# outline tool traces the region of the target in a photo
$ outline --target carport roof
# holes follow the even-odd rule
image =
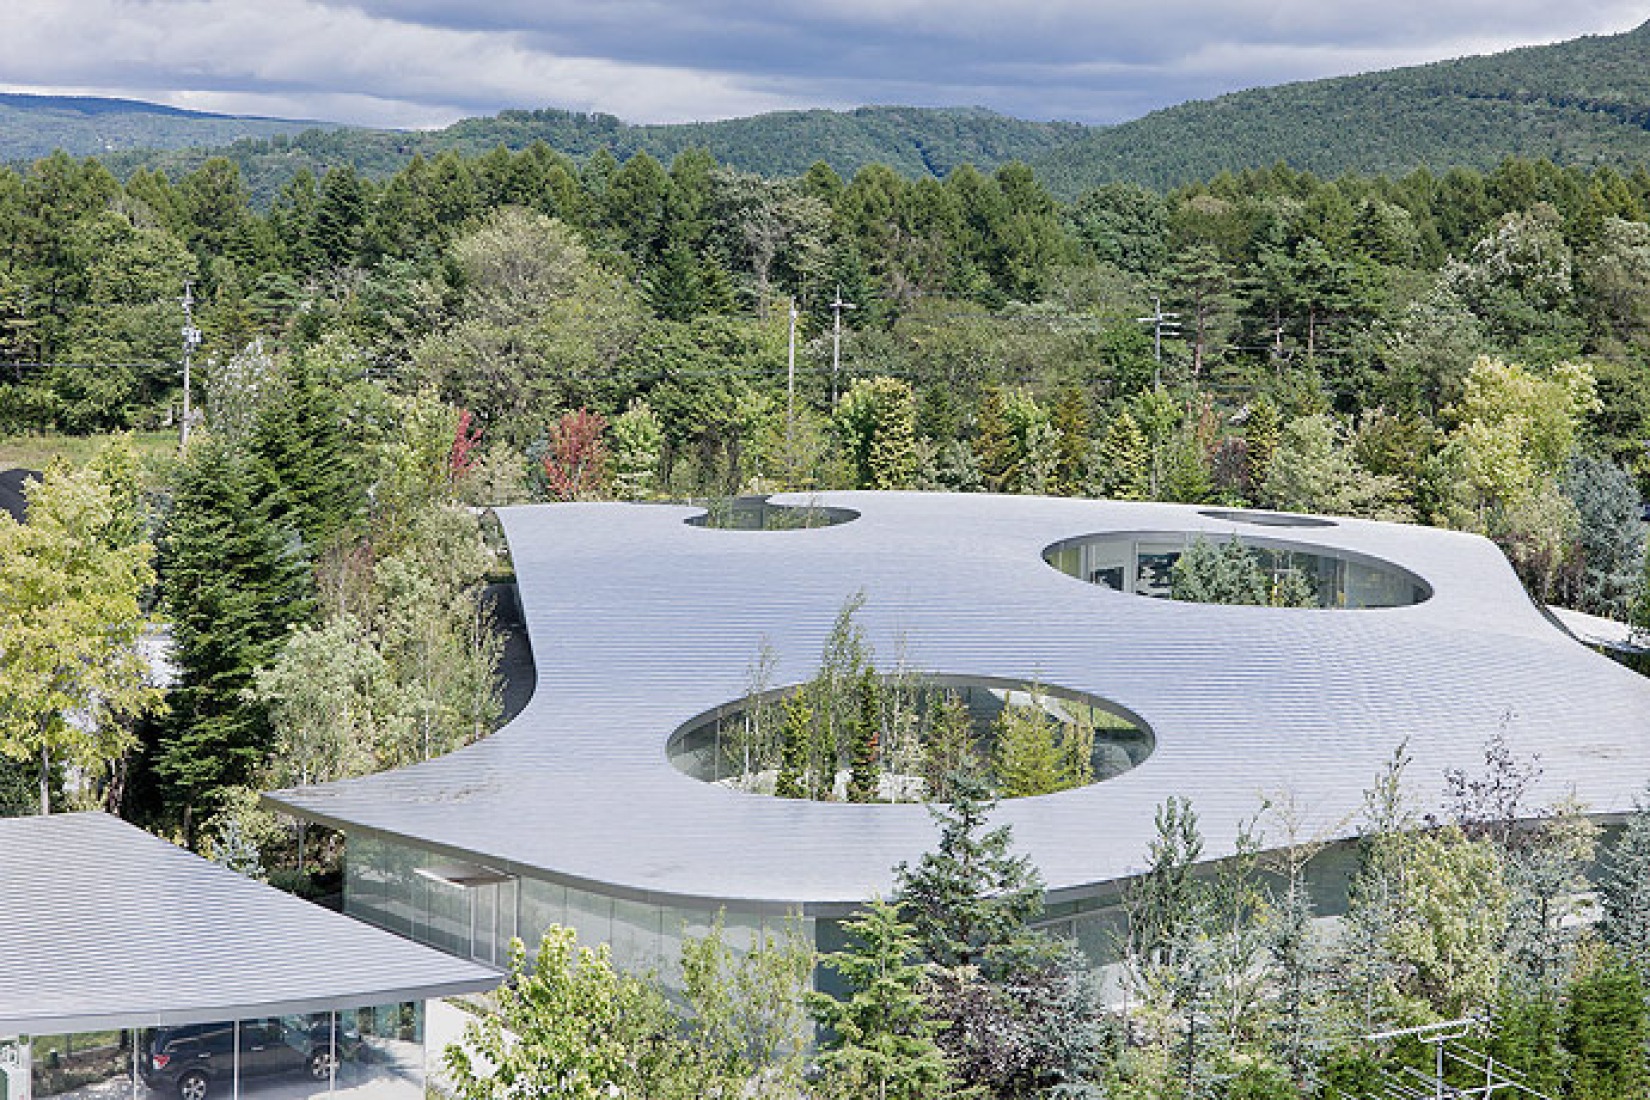
[[[0,1036],[165,1025],[372,1005],[486,990],[499,983],[499,972],[427,948],[231,872],[104,813],[84,813],[0,820]]]

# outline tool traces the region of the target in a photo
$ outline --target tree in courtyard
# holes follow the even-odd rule
[[[858,710],[853,737],[849,772],[848,799],[855,802],[877,801],[883,744],[882,689],[875,671],[867,668],[861,675],[857,686]]]
[[[923,772],[928,800],[939,803],[952,802],[951,776],[959,772],[971,774],[981,770],[982,761],[974,740],[973,724],[966,705],[958,693],[947,690],[931,694],[926,721],[927,732],[923,747]]]
[[[898,907],[879,899],[844,926],[850,937],[849,948],[823,957],[823,965],[839,974],[849,994],[842,1000],[818,992],[808,998],[816,1020],[826,1032],[818,1055],[826,1093],[834,1097],[885,1100],[925,1100],[953,1096],[955,1085],[950,1068],[936,1038],[938,1027],[919,992],[923,973],[914,928],[900,920]]]
[[[997,749],[993,755],[992,771],[997,777],[997,791],[1004,798],[1024,798],[1030,795],[1047,795],[1070,787],[1067,758],[1061,751],[1060,727],[1034,694],[1028,707],[1010,702],[997,717]]]
[[[27,488],[27,520],[21,524],[0,512],[0,752],[11,759],[37,762],[39,812],[50,813],[52,785],[58,769],[71,767],[87,778],[96,778],[133,744],[123,720],[158,709],[161,694],[148,683],[148,664],[137,649],[147,623],[138,601],[152,579],[151,548],[132,523],[133,501],[119,498],[97,469],[74,471],[58,463]]]
[[[809,798],[808,763],[808,749],[812,738],[813,710],[805,693],[798,692],[789,696],[784,702],[781,741],[781,759],[774,793],[781,798]]]
[[[1219,545],[1202,538],[1194,539],[1178,557],[1171,570],[1171,597],[1176,600],[1214,604],[1265,605],[1270,602],[1269,582],[1253,551],[1244,547],[1235,537]]]

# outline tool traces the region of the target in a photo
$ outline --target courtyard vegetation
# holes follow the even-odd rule
[[[1283,796],[1258,812],[1211,865],[1194,806],[1175,798],[1158,807],[1155,838],[1101,938],[1109,965],[1098,971],[1047,913],[1037,869],[1015,852],[1009,828],[990,823],[995,802],[978,773],[956,772],[947,802],[931,805],[937,836],[928,854],[894,869],[894,891],[843,923],[848,945],[816,958],[795,923],[732,952],[719,925],[670,961],[687,992],[678,1002],[665,997],[659,975],[616,973],[605,948],[577,946],[570,931],[553,927],[531,957],[519,946],[497,1006],[448,1057],[465,1097],[527,1095],[542,1087],[570,1096],[985,1097],[1243,1098],[1362,1097],[1433,1074],[1436,1048],[1407,1031],[1460,1020],[1461,1050],[1494,1061],[1507,1095],[1620,1100],[1650,1091],[1646,898],[1650,896],[1650,801],[1607,840],[1574,803],[1537,807],[1524,801],[1541,770],[1492,737],[1481,770],[1442,776],[1442,816],[1416,812],[1417,782],[1401,745],[1366,792],[1344,911],[1320,913],[1309,875],[1331,845],[1303,831],[1301,809]],[[1483,1069],[1448,1062],[1443,1088],[1483,1087]]]

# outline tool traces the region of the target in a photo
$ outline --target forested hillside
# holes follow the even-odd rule
[[[551,109],[506,111],[495,117],[466,119],[440,130],[307,129],[301,124],[191,116],[154,107],[142,113],[89,106],[123,101],[62,101],[64,108],[18,114],[18,106],[0,97],[0,159],[25,160],[60,146],[75,154],[109,152],[105,162],[121,178],[142,167],[179,178],[218,154],[236,163],[257,205],[266,204],[295,173],[347,166],[372,179],[388,178],[415,155],[430,159],[448,151],[474,157],[500,146],[516,152],[538,143],[579,161],[602,149],[622,161],[641,150],[664,162],[691,148],[704,148],[724,165],[772,178],[800,175],[818,160],[845,176],[879,163],[909,178],[942,177],[963,163],[988,172],[1014,160],[1031,163],[1052,194],[1068,199],[1105,182],[1131,182],[1162,188],[1279,163],[1325,176],[1352,172],[1400,174],[1418,167],[1492,169],[1506,156],[1629,169],[1650,158],[1650,28],[1650,23],[1632,32],[1350,77],[1257,89],[1181,105],[1114,127],[1017,120],[985,110],[888,107],[780,112],[739,119],[676,125],[630,125],[612,116]]]
[[[1295,168],[1333,176],[1344,172],[1401,173],[1424,165],[1440,171],[1459,166],[1487,170],[1508,156],[1544,158],[1567,164],[1608,164],[1627,169],[1650,157],[1650,23],[1634,31],[1390,71],[1251,90],[1170,108],[1113,128],[1093,132],[1036,160],[1037,167],[1054,192],[1067,195],[1112,179],[1162,187],[1189,183],[1218,173],[1282,162]]]
[[[70,96],[41,96],[0,92],[0,163],[29,161],[60,149],[78,157],[130,150],[159,150],[226,145],[238,139],[300,133],[326,124],[310,121],[234,116],[185,110],[134,100]]]
[[[845,112],[822,110],[783,112],[715,122],[672,125],[629,125],[610,115],[553,110],[508,111],[494,117],[466,119],[437,131],[336,130],[237,142],[225,149],[181,149],[163,154],[133,153],[108,159],[112,169],[123,175],[140,165],[176,176],[191,171],[213,155],[223,155],[237,164],[257,200],[266,202],[300,167],[319,175],[329,167],[348,165],[375,179],[399,170],[411,156],[435,157],[448,150],[470,157],[501,147],[518,151],[540,142],[557,152],[580,160],[602,149],[622,160],[643,149],[665,161],[690,148],[703,148],[729,166],[771,177],[799,175],[819,160],[848,175],[870,164],[883,164],[908,177],[943,176],[958,165],[971,164],[984,170],[1041,155],[1087,132],[1080,124],[1021,121],[983,110],[865,107]]]

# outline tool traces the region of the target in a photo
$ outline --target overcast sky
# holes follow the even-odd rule
[[[1103,123],[1127,120],[1161,106],[1247,87],[1371,70],[1630,29],[1650,16],[1643,4],[1592,0],[1225,0],[530,0],[0,0],[0,88],[12,91],[123,96],[200,109],[405,127],[432,126],[510,108],[556,107],[609,112],[634,123],[709,120],[786,108],[873,105],[982,105],[1018,117]]]

